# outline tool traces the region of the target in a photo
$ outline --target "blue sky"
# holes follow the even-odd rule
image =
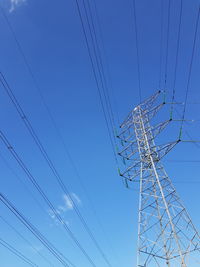
[[[53,162],[70,190],[71,195],[113,266],[135,266],[136,256],[138,201],[138,188],[134,183],[131,190],[126,189],[118,175],[99,98],[88,55],[75,1],[63,1],[3,0],[1,4],[14,30],[41,90],[46,103],[55,120],[78,171],[81,180],[81,184],[47,113],[40,96],[26,67],[4,17],[0,13],[0,30],[1,34],[0,51],[0,69],[8,81]],[[115,116],[122,121],[126,115],[139,101],[137,67],[132,0],[102,1],[96,0],[103,40],[100,44],[102,51],[104,46],[105,51],[103,59],[107,76]],[[78,220],[72,204],[57,185],[53,176],[4,91],[0,86],[0,102],[1,106],[0,121],[1,129],[5,134],[71,229],[94,261],[97,267],[106,265]],[[31,222],[77,266],[86,267],[90,265],[59,224],[2,143],[0,143],[1,190]],[[159,89],[159,77],[161,0],[146,1],[136,1],[137,14],[142,96],[143,100],[164,86],[164,63],[166,47],[166,15],[167,5],[165,0],[162,68],[161,73],[162,84]],[[199,160],[199,146],[184,143],[178,145],[164,160],[166,168],[196,225],[200,229],[198,206],[199,200],[199,162],[181,163],[172,160]],[[176,87],[176,100],[183,102],[185,97],[195,24],[199,1],[183,0],[183,15]],[[199,86],[200,80],[199,28],[185,118],[197,120],[193,123],[185,124],[184,128],[195,140],[199,140],[200,120],[199,108],[200,98]],[[172,92],[180,1],[172,1],[170,23],[168,67],[166,88],[169,101]],[[0,218],[0,236],[40,266],[50,266]],[[56,266],[62,266],[48,252],[17,220],[1,203],[1,215],[11,224]],[[0,247],[1,267],[22,267],[27,265],[2,247]],[[177,138],[180,126],[176,124],[163,133],[160,141],[166,143]],[[167,119],[168,109],[166,114],[162,113],[158,120]],[[43,209],[35,202],[34,197],[38,200]],[[182,105],[176,108],[182,113]],[[185,133],[183,138],[188,139]]]

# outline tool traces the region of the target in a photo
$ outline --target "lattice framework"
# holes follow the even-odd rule
[[[119,153],[123,160],[128,166],[120,175],[127,181],[134,181],[139,178],[140,187],[139,206],[138,237],[138,246],[137,267],[153,267],[157,266],[178,267],[189,267],[200,266],[200,237],[178,195],[161,162],[161,160],[180,140],[175,141],[164,145],[158,146],[154,143],[156,138],[168,125],[173,120],[170,119],[160,123],[153,127],[150,125],[151,121],[157,113],[166,103],[162,101],[160,104],[156,104],[161,93],[160,91],[132,110],[121,126],[121,134],[118,136],[121,140],[123,147]]]

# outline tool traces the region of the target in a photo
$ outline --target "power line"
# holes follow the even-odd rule
[[[85,26],[84,23],[83,15],[82,14],[80,5],[78,0],[76,0],[76,4],[78,13],[80,20],[85,40],[86,46],[91,64],[94,77],[97,88],[104,117],[106,124],[111,145],[113,152],[114,157],[118,172],[119,174],[120,172],[120,170],[118,161],[116,153],[116,151],[118,148],[115,135],[111,130],[109,126],[108,119],[106,114],[106,110],[104,106],[104,103],[103,98],[101,92],[101,86],[99,83],[98,77],[98,73],[96,71],[95,65],[95,61],[96,59],[98,62],[98,60],[95,56],[95,60],[94,60],[93,59],[93,55],[90,47],[88,35],[87,37],[87,31]],[[99,73],[100,77],[102,75],[101,72]],[[91,39],[93,39],[93,36],[90,36]],[[113,133],[113,137],[112,139],[112,135]],[[93,49],[95,50],[94,46]],[[116,149],[115,147],[116,145]]]
[[[70,237],[81,251],[93,267],[97,267],[96,266],[93,261],[85,250],[81,245],[69,227],[59,214],[54,206],[37,182],[35,178],[31,173],[22,160],[16,152],[15,150],[9,142],[7,138],[5,136],[1,130],[0,133],[0,138],[9,151],[22,169],[28,178],[37,190],[45,202],[58,220],[67,232],[68,233]],[[72,199],[70,195],[67,196],[71,199]],[[74,202],[75,201],[71,202],[74,203]]]
[[[49,250],[52,255],[56,257],[58,261],[60,261],[61,264],[66,267],[69,267],[69,264],[74,267],[76,267],[75,265],[70,262],[72,261],[70,261],[44,237],[36,227],[26,219],[22,213],[6,198],[6,196],[1,193],[0,194],[0,201],[15,215],[18,219],[34,236]]]
[[[25,242],[36,252],[39,256],[51,266],[54,267],[54,265],[35,247],[34,247],[32,243],[27,239],[12,225],[4,218],[0,215],[0,219],[7,225]]]
[[[182,123],[182,116],[178,110],[174,107],[174,109],[179,117]],[[184,129],[185,134],[189,137],[189,140],[194,140],[191,136],[188,131]],[[192,142],[192,144],[198,148],[200,148],[200,145],[196,142]],[[189,123],[185,120],[184,119],[183,123],[187,124]]]
[[[103,92],[103,96],[105,100],[107,111],[108,109],[108,115],[110,122],[112,126],[113,139],[115,143],[115,147],[117,145],[115,136],[114,132],[115,126],[115,122],[114,115],[112,107],[109,93],[108,86],[105,74],[101,52],[98,42],[98,40],[95,25],[93,16],[90,3],[89,0],[86,0],[87,4],[87,8],[86,5],[85,0],[83,0],[83,5],[86,17],[86,21],[88,26],[89,31],[92,42],[92,46],[94,51],[95,60],[97,65],[97,69],[100,77],[101,87]],[[107,257],[101,249],[99,246],[99,250],[101,254],[108,266],[111,266],[111,264]],[[84,37],[88,40],[88,36]],[[96,13],[97,9],[95,4]],[[90,50],[88,50],[88,53],[90,53]],[[82,29],[84,26],[83,24]],[[88,6],[88,11],[87,9]]]
[[[116,126],[115,125],[115,120],[112,106],[109,91],[108,85],[104,69],[102,56],[100,47],[98,41],[97,33],[94,19],[90,2],[89,0],[83,0],[83,7],[85,12],[86,18],[86,22],[88,26],[90,37],[92,42],[92,46],[97,67],[97,72],[99,73],[101,88],[102,88],[103,96],[105,100],[105,105],[108,112],[109,121],[110,121],[112,128],[113,139],[115,143],[115,146],[117,146],[116,142],[115,131]],[[88,52],[92,67],[94,66],[93,73],[94,75],[95,69],[94,62],[92,58],[92,54],[89,45],[89,40],[88,36],[84,34]],[[100,33],[101,32],[100,21],[99,21],[96,3],[94,0],[94,6]],[[104,259],[107,264],[107,265],[111,266],[110,262],[101,249],[100,248],[100,252]],[[86,33],[86,30],[84,24],[83,17],[80,12],[79,16],[81,21],[82,23],[83,21],[82,28],[84,33]],[[100,36],[102,44],[103,44],[103,39],[101,35],[101,33]],[[77,7],[81,11],[79,3]],[[97,87],[98,87],[98,82],[95,78]],[[104,230],[100,222],[99,222],[102,229],[103,230]],[[99,97],[101,93],[99,91]],[[101,101],[101,96],[100,99]],[[94,213],[96,216],[95,212]]]
[[[190,62],[189,68],[189,72],[187,84],[185,97],[184,106],[182,117],[182,120],[180,128],[180,137],[181,139],[183,124],[184,120],[186,111],[187,102],[189,90],[190,83],[192,70],[193,63],[195,50],[197,37],[198,27],[199,23],[200,11],[200,7],[199,7],[196,21],[194,37],[192,49],[191,61]]]
[[[7,249],[12,253],[15,255],[23,261],[29,265],[34,267],[38,267],[39,266],[34,263],[28,258],[23,254],[20,252],[15,248],[9,244],[1,238],[0,239],[0,245],[1,245]]]
[[[62,143],[64,149],[73,167],[81,185],[83,187],[81,180],[76,167],[72,158],[68,151],[65,143],[53,117],[45,101],[40,88],[35,78],[34,74],[28,61],[18,40],[14,30],[2,7],[1,8],[2,12],[5,19],[7,23],[9,28],[13,35],[19,51],[22,57],[31,77],[38,92],[46,109],[54,127]],[[46,152],[39,139],[32,127],[31,123],[27,119],[24,113],[17,100],[9,88],[9,95],[19,114],[29,131],[33,138],[49,165],[51,165],[51,170],[53,167],[54,176],[56,172],[55,167],[54,167]],[[82,223],[85,229],[88,233],[97,248],[105,260],[105,255],[100,247],[86,222],[80,213],[69,193],[69,190],[67,190],[62,181],[59,182],[63,190],[64,186],[65,188],[64,192],[68,191],[68,195],[73,204],[76,208],[76,212]],[[108,112],[110,109],[110,118],[111,122],[114,128],[114,117],[110,100],[108,89],[106,84],[106,93],[104,89],[104,94],[106,101]],[[103,69],[103,64],[100,56],[100,62],[102,70],[104,82],[106,83],[105,75]],[[1,74],[6,85],[9,87],[7,82],[5,81],[5,77]],[[94,25],[92,24],[94,32],[95,34],[95,30]],[[97,43],[97,38],[96,33],[95,39]],[[91,9],[90,11],[91,18],[92,18]],[[58,172],[56,175],[58,179]],[[117,162],[116,154],[115,159]],[[100,48],[97,46],[98,50]],[[107,97],[105,96],[107,92]],[[109,127],[108,122],[107,125]],[[114,144],[113,147],[114,150]],[[89,6],[89,1],[88,4]],[[114,153],[115,155],[115,150]]]
[[[84,20],[82,15],[80,6],[77,0],[77,7],[85,39],[90,60],[93,67],[93,74],[96,73],[95,77],[96,83],[98,89],[100,100],[102,103],[102,107],[104,112],[104,116],[107,122],[109,118],[109,120],[111,125],[111,129],[110,131],[113,138],[111,142],[112,142],[113,151],[115,158],[116,163],[118,167],[118,165],[115,148],[117,145],[115,133],[115,122],[114,115],[110,99],[108,87],[106,78],[103,66],[103,63],[100,48],[98,43],[96,31],[95,27],[92,13],[89,1],[87,0],[87,4],[89,8],[89,12],[88,12],[85,4],[85,0],[83,0],[83,5],[86,17],[86,21],[88,26],[90,37],[92,42],[92,46],[94,54],[94,59],[93,61],[92,54],[89,43],[89,38],[87,37],[87,33],[86,28],[84,24]],[[100,80],[100,85],[99,83],[97,74],[99,74]],[[103,97],[105,100],[105,108],[103,102],[103,101]],[[108,119],[107,119],[106,110],[107,110],[108,115]],[[96,62],[97,70],[96,72],[95,63]],[[108,123],[107,128],[110,129],[109,125]],[[101,90],[102,88],[103,95],[101,94]]]
[[[165,66],[165,77],[164,86],[164,90],[166,90],[167,77],[168,67],[168,62],[169,46],[169,37],[170,21],[170,16],[171,4],[171,0],[168,0],[167,19],[167,34],[166,47],[166,51]]]
[[[137,61],[137,65],[138,79],[138,83],[139,95],[139,99],[141,103],[142,99],[141,85],[141,81],[140,64],[139,50],[138,37],[138,27],[137,23],[136,8],[136,4],[135,0],[132,0],[133,5],[133,9],[134,23],[135,36],[136,42],[135,41],[136,45],[136,49]]]
[[[104,106],[103,99],[101,93],[101,88],[99,84],[98,78],[95,67],[95,63],[92,57],[92,53],[90,48],[89,41],[83,19],[80,6],[78,0],[76,0],[76,4],[78,13],[80,20],[83,32],[84,38],[85,38],[86,46],[91,63],[92,68],[95,80],[97,87],[101,105],[105,120],[111,145],[113,152],[114,157],[118,172],[119,174],[120,172],[120,170],[118,161],[116,153],[117,147],[116,139],[114,135],[114,140],[113,142],[112,136],[112,132],[110,129],[108,121],[106,114],[106,111]],[[114,142],[116,144],[114,146]],[[115,146],[116,145],[116,148],[115,150]]]
[[[160,31],[160,49],[159,64],[159,90],[161,90],[162,89],[161,82],[162,65],[162,61],[163,49],[163,36],[164,20],[164,4],[163,0],[160,1],[161,5],[161,16]]]
[[[105,59],[105,63],[106,69],[108,80],[110,84],[110,91],[112,94],[111,99],[113,95],[113,103],[115,111],[114,113],[116,114],[117,119],[117,123],[119,126],[120,122],[119,117],[119,113],[117,104],[114,92],[113,91],[113,86],[111,76],[109,65],[109,64],[106,51],[104,44],[103,38],[103,34],[101,25],[99,15],[97,6],[96,1],[96,0],[93,1],[94,7],[94,14],[96,15],[96,19],[99,31],[99,35],[101,42],[103,54]]]
[[[52,218],[47,210],[43,208],[43,207],[36,197],[33,194],[29,189],[25,183],[23,181],[20,176],[17,175],[17,174],[11,167],[7,161],[2,155],[0,152],[0,156],[7,167],[13,174],[22,184],[26,190],[27,190],[29,194],[32,198],[37,204],[38,206],[41,210],[42,211],[49,217],[52,219]],[[73,266],[75,266],[72,263],[70,264]],[[4,219],[2,218],[1,218],[2,220]],[[5,219],[4,220],[5,222]]]
[[[188,132],[189,131],[184,130],[185,134],[189,137],[190,140],[194,140]],[[200,148],[200,147],[199,143],[195,142],[192,143],[198,148]]]
[[[183,0],[181,0],[180,5],[179,21],[178,28],[178,32],[177,43],[176,50],[175,65],[174,76],[173,85],[172,102],[172,103],[174,102],[175,98],[175,92],[176,86],[177,74],[178,60],[180,45],[181,26],[182,21],[183,5]],[[171,115],[170,115],[172,119],[173,108],[173,104],[171,106]]]
[[[114,133],[115,123],[114,115],[111,103],[108,87],[104,69],[103,64],[101,52],[98,42],[97,35],[94,23],[93,15],[91,9],[90,3],[89,0],[86,0],[87,2],[89,12],[87,12],[86,3],[85,5],[85,0],[83,0],[83,4],[86,16],[86,19],[88,26],[92,42],[93,50],[94,48],[94,53],[101,82],[103,94],[108,112],[108,115],[113,129],[113,133]],[[89,19],[90,16],[90,21]],[[91,25],[90,23],[91,20]],[[94,33],[94,38],[93,36]],[[115,140],[115,135],[114,138]],[[93,35],[92,33],[93,31]]]
[[[49,108],[46,103],[42,93],[41,94],[41,89],[39,85],[38,84],[30,65],[26,57],[22,47],[10,22],[3,9],[1,5],[0,6],[1,10],[4,17],[7,23],[9,28],[13,35],[15,41],[17,45],[19,51],[23,59],[25,64],[34,83],[34,85],[38,92],[44,105],[51,120],[54,127],[55,128],[58,135],[61,140],[61,141],[65,148],[66,153],[69,158],[70,162],[73,162],[68,150],[67,152],[67,149],[66,144],[64,144],[66,142],[64,142],[59,130],[51,113]],[[112,145],[114,153],[115,155],[115,149],[113,143]],[[108,129],[109,127],[109,125],[106,118],[106,123]],[[104,107],[102,99],[101,101],[103,110],[104,110]],[[111,138],[112,140],[111,134],[109,133],[110,140]],[[97,77],[95,79],[98,83]],[[115,156],[115,160],[117,161],[117,159]],[[97,85],[98,87],[100,86],[98,85]],[[107,113],[103,114],[106,115],[106,114]],[[111,139],[111,143],[112,143],[112,141]],[[100,97],[101,99],[101,96]],[[73,164],[74,166],[74,163]]]
[[[0,71],[0,81],[2,84],[5,90],[12,102],[16,109],[18,113],[32,137],[39,149],[47,163],[56,179],[59,185],[65,194],[68,196],[74,207],[74,210],[79,218],[83,226],[89,235],[91,239],[94,243],[97,249],[102,252],[102,248],[101,250],[100,246],[97,241],[82,215],[71,195],[69,190],[64,183],[59,174],[53,163],[49,157],[46,151],[38,137],[33,128],[31,124],[23,110],[21,106],[14,95],[11,88],[10,87],[3,74]],[[87,254],[87,258],[89,259],[90,257]],[[92,260],[90,259],[90,263],[92,263]],[[85,254],[84,249],[82,252]],[[75,244],[76,242],[74,238]],[[81,248],[80,244],[77,246],[80,246]]]
[[[0,152],[0,156],[2,160],[5,165],[10,171],[17,180],[20,181],[23,186],[27,191],[28,193],[31,197],[36,203],[39,208],[44,212],[48,214],[41,204],[31,191],[20,176],[18,175],[10,165],[8,162]]]
[[[103,113],[106,124],[111,145],[113,152],[114,157],[118,172],[119,174],[120,172],[120,170],[118,161],[116,153],[117,148],[117,144],[116,139],[114,134],[114,137],[112,140],[112,132],[110,129],[107,116],[106,113],[106,109],[105,109],[103,100],[101,92],[101,87],[98,80],[98,77],[95,66],[95,63],[92,56],[92,52],[90,48],[89,41],[89,37],[88,39],[86,28],[84,24],[84,21],[80,6],[78,0],[76,0],[76,4],[78,13],[80,20],[85,40],[86,46],[91,64],[93,73],[94,75],[95,81],[97,88]],[[115,150],[115,146],[116,144],[116,148]],[[100,73],[99,75],[101,75]]]
[[[82,15],[80,6],[78,0],[76,0],[76,4],[78,13],[80,20],[83,32],[84,38],[85,38],[86,46],[91,64],[94,77],[98,92],[102,109],[106,125],[107,128],[110,141],[113,152],[114,158],[117,165],[118,167],[118,160],[116,155],[114,142],[112,136],[113,132],[111,131],[106,113],[106,108],[105,108],[103,99],[101,91],[101,87],[99,83],[98,77],[95,66],[95,61],[93,60],[92,53],[89,43],[89,40],[87,34],[86,28],[84,24],[84,20]],[[102,76],[101,72],[99,72],[100,77]],[[97,57],[95,57],[95,60],[97,60]],[[92,39],[92,36],[91,37]],[[115,141],[115,138],[114,139]]]

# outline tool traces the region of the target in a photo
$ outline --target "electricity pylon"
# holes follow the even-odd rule
[[[124,147],[119,153],[128,166],[120,175],[124,177],[126,181],[134,181],[138,179],[140,185],[139,208],[138,233],[138,244],[137,267],[153,267],[157,266],[176,267],[191,267],[200,266],[200,236],[194,226],[191,219],[183,205],[162,164],[161,160],[180,140],[156,147],[155,138],[162,132],[172,119],[167,120],[152,127],[150,123],[153,118],[165,103],[157,104],[160,93],[160,91],[133,109],[120,127],[121,129],[119,136]],[[194,255],[195,261],[192,260]]]

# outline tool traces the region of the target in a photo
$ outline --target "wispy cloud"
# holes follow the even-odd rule
[[[81,201],[79,197],[74,193],[69,194],[71,195],[67,195],[65,194],[63,195],[64,205],[59,206],[58,209],[58,210],[62,212],[66,212],[68,210],[72,210],[74,209],[74,205],[75,203],[79,205],[81,205]]]
[[[76,201],[74,202],[78,202],[76,203],[80,205],[81,204],[81,200],[80,199],[75,193],[71,193],[72,198]]]
[[[73,208],[73,203],[70,197],[71,196],[69,196],[65,194],[63,196],[64,202],[64,206],[62,206],[63,209],[68,210],[72,210]]]
[[[56,211],[62,218],[63,220],[67,224],[69,224],[69,222],[64,218],[67,211],[73,210],[74,208],[74,204],[81,205],[82,203],[79,197],[74,193],[72,193],[69,195],[64,194],[62,197],[62,202],[61,204],[57,206]],[[50,217],[55,221],[56,225],[60,224],[56,217],[54,213],[50,210],[48,212]]]
[[[51,226],[55,225],[59,226],[60,224],[60,222],[56,217],[52,210],[48,210],[48,213],[52,220],[53,222],[54,220],[54,224],[49,225]],[[69,223],[64,217],[63,215],[62,217],[63,223],[67,224],[68,226]],[[61,215],[62,214],[58,208],[57,210],[56,210],[59,215]]]
[[[26,0],[9,0],[10,2],[10,7],[9,12],[12,13],[16,8],[22,4],[26,3],[28,1]]]

